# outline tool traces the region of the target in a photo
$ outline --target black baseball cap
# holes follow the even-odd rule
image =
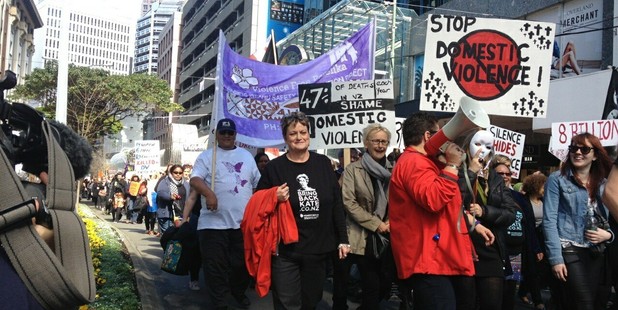
[[[219,120],[216,129],[218,131],[228,130],[231,131],[236,132],[236,127],[234,121],[230,119],[226,118]]]

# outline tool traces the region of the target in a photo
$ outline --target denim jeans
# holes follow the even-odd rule
[[[160,230],[161,235],[163,235],[167,229],[171,227],[172,225],[172,219],[170,218],[158,218],[159,232]]]

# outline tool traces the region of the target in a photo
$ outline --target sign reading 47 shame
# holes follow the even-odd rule
[[[358,81],[307,84],[299,85],[299,98],[300,110],[309,116],[310,122],[311,149],[327,149],[355,147],[363,147],[362,131],[368,124],[379,123],[390,130],[393,135],[395,131],[395,117],[393,84],[392,80],[364,80]]]

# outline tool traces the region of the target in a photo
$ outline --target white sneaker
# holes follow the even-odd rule
[[[198,284],[200,282],[196,281],[191,281],[189,284],[189,289],[195,291],[201,290],[200,289],[200,288]]]

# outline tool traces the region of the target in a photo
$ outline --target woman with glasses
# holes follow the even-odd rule
[[[515,205],[516,219],[506,230],[504,237],[505,245],[510,264],[510,269],[507,273],[504,286],[503,300],[501,309],[506,310],[510,310],[514,309],[514,298],[517,285],[522,279],[522,255],[525,245],[525,237],[529,234],[524,228],[528,223],[524,218],[524,212],[521,205],[517,199],[518,193],[513,190],[511,184],[511,178],[512,174],[511,169],[512,161],[507,157],[503,155],[494,155],[491,161],[491,170],[495,171],[503,180],[506,188],[509,189],[516,203]]]
[[[469,134],[465,139],[462,147],[466,152],[467,157],[459,171],[459,187],[462,193],[463,205],[476,221],[491,230],[495,237],[495,241],[492,245],[487,246],[484,239],[477,234],[470,234],[475,253],[475,287],[477,299],[477,308],[483,310],[501,309],[504,291],[505,277],[510,274],[510,264],[505,239],[506,230],[516,219],[516,206],[510,191],[506,186],[502,177],[493,169],[487,169],[493,154],[493,135],[489,131],[482,130]]]
[[[295,112],[281,119],[281,129],[288,151],[283,155],[270,161],[267,165],[258,183],[257,191],[277,187],[276,194],[279,201],[289,201],[295,217],[299,235],[299,242],[290,244],[278,243],[278,254],[272,257],[271,277],[274,309],[315,309],[322,296],[327,261],[336,250],[340,259],[344,259],[350,251],[340,189],[329,158],[323,155],[309,151],[309,119],[301,112]]]
[[[362,309],[379,309],[379,303],[390,292],[391,284],[395,277],[395,271],[390,247],[378,258],[370,253],[366,254],[368,246],[368,236],[375,233],[388,237],[390,233],[390,227],[388,219],[388,186],[390,181],[392,166],[385,156],[391,137],[391,131],[379,124],[371,124],[363,130],[365,153],[360,159],[346,167],[343,176],[342,191],[344,206],[347,213],[348,235],[351,247],[348,263],[356,263],[361,274],[362,300]]]
[[[552,298],[558,309],[595,309],[595,301],[604,260],[603,254],[595,254],[591,247],[600,243],[613,241],[614,237],[612,231],[596,227],[586,227],[587,214],[601,215],[607,220],[608,214],[601,199],[602,191],[611,167],[611,161],[597,137],[589,133],[583,133],[572,137],[568,157],[559,170],[549,176],[545,185],[545,194],[543,202],[543,228],[548,259],[554,279],[551,286]]]
[[[510,168],[511,166],[511,160],[507,157],[503,155],[494,155],[492,159],[492,168],[497,174],[501,176],[503,180],[506,187],[513,190],[512,183],[512,177],[511,179],[512,173]]]
[[[156,199],[158,208],[157,213],[160,234],[163,234],[169,227],[173,225],[174,216],[182,216],[181,206],[184,206],[185,201],[190,191],[189,183],[183,177],[183,166],[175,164],[170,167],[168,176],[164,177],[156,187],[157,197]]]

